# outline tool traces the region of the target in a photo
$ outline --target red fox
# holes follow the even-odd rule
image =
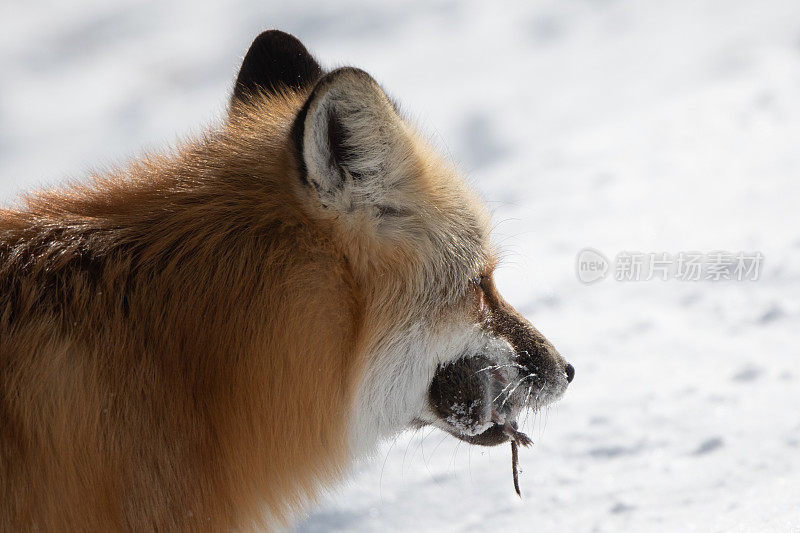
[[[324,71],[295,36],[269,30],[255,39],[241,66],[227,114],[217,127],[165,154],[149,154],[118,169],[88,177],[84,183],[27,195],[19,205],[0,210],[0,530],[137,531],[248,529],[285,526],[383,440],[413,426],[432,425],[472,444],[493,445],[517,438],[515,421],[522,409],[540,407],[562,396],[575,371],[543,336],[499,295],[491,276],[496,263],[486,210],[458,174],[427,145],[371,76],[355,67]]]

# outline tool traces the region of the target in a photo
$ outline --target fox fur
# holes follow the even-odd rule
[[[473,280],[490,277],[495,261],[485,209],[452,167],[442,161],[401,117],[375,81],[361,70],[343,69],[326,74],[306,63],[300,76],[269,84],[244,68],[229,115],[216,128],[165,153],[150,153],[125,165],[58,189],[28,193],[19,204],[0,210],[0,530],[90,531],[145,530],[216,530],[284,527],[323,491],[345,476],[354,459],[369,454],[381,440],[415,424],[434,424],[461,436],[430,408],[429,389],[438,368],[475,351],[512,357],[518,351],[511,334],[501,337],[479,326],[492,300]],[[553,366],[552,399],[566,388],[562,358],[541,338]],[[280,44],[305,49],[291,36],[273,31],[260,45]]]

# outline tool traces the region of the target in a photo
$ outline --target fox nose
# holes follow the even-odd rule
[[[567,363],[565,366],[565,371],[568,382],[570,382],[571,383],[573,379],[575,374],[575,370],[573,366],[571,364]]]

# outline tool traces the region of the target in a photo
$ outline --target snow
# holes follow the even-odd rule
[[[800,2],[592,0],[503,3],[482,1],[374,3],[364,1],[280,3],[251,0],[216,5],[200,2],[52,1],[0,4],[0,201],[9,202],[22,189],[54,183],[198,131],[221,115],[240,58],[258,31],[271,26],[297,33],[327,66],[354,64],[371,72],[460,167],[490,203],[506,259],[497,275],[499,288],[551,340],[576,368],[576,378],[561,403],[530,418],[524,428],[536,445],[520,451],[522,501],[513,493],[509,448],[477,449],[430,428],[402,435],[357,469],[349,482],[325,500],[297,527],[301,531],[797,531],[800,527],[800,208],[800,97]],[[576,280],[575,255],[589,246],[613,258],[618,252],[759,251],[765,256],[761,280],[745,282],[603,281],[587,286]]]
[[[445,418],[446,422],[464,434],[472,436],[479,435],[488,429],[492,424],[490,420],[480,424],[480,420],[477,416],[476,410],[481,409],[481,402],[473,401],[468,404],[470,405],[454,403],[450,406],[449,410],[451,414]]]

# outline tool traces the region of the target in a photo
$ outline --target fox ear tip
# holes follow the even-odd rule
[[[274,94],[283,89],[287,89],[297,91],[311,86],[324,74],[321,67],[298,38],[288,33],[276,29],[263,31],[254,39],[244,58],[235,82],[232,99],[233,102],[246,100],[252,95],[259,92]]]

